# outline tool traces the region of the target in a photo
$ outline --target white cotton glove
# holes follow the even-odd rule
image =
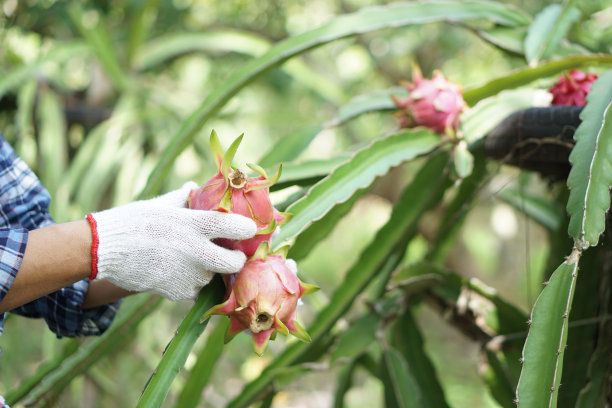
[[[242,267],[247,257],[240,251],[225,249],[212,243],[213,238],[244,239],[251,238],[258,229],[253,221],[240,215],[211,211],[186,209],[188,193],[198,186],[192,182],[186,184],[180,189],[148,201],[138,201],[97,213],[90,214],[87,218],[97,233],[98,242],[97,255],[97,274],[95,279],[106,280],[126,290],[159,294],[171,300],[184,300],[196,298],[201,288],[210,282],[214,273],[237,273]],[[94,250],[95,254],[95,236],[94,232]]]

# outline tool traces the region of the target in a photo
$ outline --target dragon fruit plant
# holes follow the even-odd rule
[[[217,167],[218,173],[199,188],[191,191],[188,200],[191,209],[212,210],[236,213],[254,219],[259,230],[254,238],[240,241],[225,239],[217,239],[214,243],[229,249],[237,249],[245,253],[247,257],[252,256],[262,242],[269,241],[276,227],[285,223],[290,219],[290,214],[278,212],[272,205],[269,196],[269,189],[280,177],[282,165],[272,177],[268,177],[264,169],[254,163],[246,165],[258,174],[258,177],[249,177],[241,170],[231,168],[231,163],[242,140],[242,135],[236,138],[225,153],[222,148],[216,133],[213,129],[210,138],[210,144]]]
[[[400,98],[394,95],[391,96],[398,110],[396,113],[401,127],[410,127],[423,126],[440,134],[457,131],[459,124],[459,116],[466,106],[460,87],[446,80],[441,72],[435,71],[432,79],[424,79],[419,68],[414,66],[412,83],[407,82],[403,84],[409,92],[408,97]]]
[[[230,325],[225,337],[225,343],[229,342],[239,331],[248,330],[252,333],[254,350],[260,357],[264,352],[270,339],[274,339],[277,331],[287,336],[290,333],[304,342],[311,342],[310,337],[296,320],[296,310],[299,298],[306,294],[316,291],[318,287],[301,282],[296,275],[286,263],[286,253],[289,247],[285,246],[274,252],[270,252],[268,244],[264,241],[253,256],[246,262],[242,270],[238,274],[223,276],[227,290],[224,302],[212,308],[202,317],[202,321],[214,314],[227,315],[230,319]]]
[[[243,136],[236,138],[225,153],[221,147],[217,134],[213,131],[210,138],[210,144],[219,172],[202,186],[191,191],[189,197],[189,207],[193,209],[210,210],[237,213],[252,219],[257,223],[258,232],[253,238],[241,241],[222,239],[214,241],[225,248],[241,250],[249,258],[240,273],[223,276],[227,294],[223,303],[212,308],[202,317],[202,321],[214,314],[229,315],[231,323],[224,339],[227,344],[239,331],[249,330],[253,336],[255,353],[262,355],[270,339],[278,332],[286,335],[290,333],[307,343],[311,340],[309,336],[296,320],[296,309],[299,297],[319,289],[315,286],[303,284],[286,264],[287,245],[275,252],[269,251],[271,235],[276,228],[289,220],[290,214],[278,212],[272,205],[269,195],[269,187],[280,178],[281,168],[270,178],[259,165],[251,164],[247,165],[260,176],[250,177],[240,170],[231,168],[231,163]]]
[[[574,69],[563,75],[557,81],[548,91],[553,95],[552,105],[561,105],[586,106],[586,96],[590,91],[592,83],[599,77],[593,73],[587,73]]]

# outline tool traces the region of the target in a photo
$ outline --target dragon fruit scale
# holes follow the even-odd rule
[[[561,105],[586,106],[586,96],[590,91],[592,83],[599,77],[593,73],[587,73],[577,70],[570,70],[569,72],[561,76],[558,80],[549,90],[553,96],[552,105]]]
[[[244,330],[248,330],[252,333],[254,351],[261,356],[264,352],[270,339],[274,339],[277,331],[286,336],[290,333],[304,342],[311,342],[310,337],[296,320],[296,310],[299,298],[306,294],[316,291],[318,287],[301,282],[293,271],[286,265],[286,254],[288,246],[281,247],[277,252],[270,252],[267,242],[262,242],[255,254],[246,262],[242,270],[237,274],[224,276],[227,291],[224,302],[215,306],[206,312],[202,318],[202,322],[211,315],[227,315],[230,319],[230,325],[226,333],[225,342],[229,342],[238,333]]]
[[[264,170],[256,164],[248,164],[249,168],[258,173],[259,177],[249,177],[241,170],[231,168],[231,163],[242,140],[242,135],[235,139],[225,153],[222,148],[216,133],[213,129],[210,138],[210,144],[217,166],[218,173],[202,186],[191,191],[188,198],[189,207],[193,209],[212,210],[241,214],[254,220],[258,228],[257,234],[251,239],[240,241],[225,239],[216,239],[215,243],[226,248],[241,250],[248,257],[252,256],[262,242],[269,241],[276,227],[288,221],[291,214],[278,212],[271,203],[269,196],[269,189],[280,177],[282,165],[273,176],[269,178]]]
[[[441,134],[451,131],[456,131],[459,126],[459,116],[466,106],[460,87],[447,81],[440,71],[435,71],[432,80],[424,79],[419,68],[415,66],[413,70],[413,82],[403,84],[410,94],[404,98],[400,98],[394,95],[391,96],[398,110],[396,113],[401,127],[410,127],[423,126]]]

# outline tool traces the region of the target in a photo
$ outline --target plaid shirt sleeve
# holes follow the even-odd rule
[[[28,231],[53,224],[48,209],[50,198],[48,193],[34,174],[16,154],[7,142],[0,135],[0,301],[6,296],[18,272],[27,243]],[[67,336],[72,337],[102,334],[110,325],[118,309],[120,302],[82,311],[81,307],[89,286],[89,280],[85,279],[10,311],[28,317],[45,319],[50,329],[59,337]],[[4,326],[4,313],[0,317],[0,335]]]

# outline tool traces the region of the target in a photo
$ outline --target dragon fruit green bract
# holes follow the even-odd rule
[[[597,79],[597,75],[592,73],[587,73],[577,70],[570,70],[569,72],[561,76],[558,80],[549,90],[553,96],[552,105],[561,105],[584,106],[586,105],[586,96],[590,91],[592,83]]]
[[[238,274],[224,277],[227,289],[226,297],[224,302],[210,309],[201,319],[204,320],[213,314],[220,314],[230,316],[230,325],[226,333],[225,342],[229,342],[239,331],[248,330],[252,333],[254,350],[259,356],[263,354],[270,339],[274,339],[277,331],[285,335],[290,333],[305,342],[310,342],[310,337],[296,320],[296,309],[299,298],[306,294],[316,291],[318,287],[302,283],[286,264],[286,252],[288,246],[282,247],[279,251],[270,253],[267,242],[263,242],[255,253],[245,264],[243,268]]]
[[[404,85],[409,92],[408,97],[402,98],[392,95],[392,99],[398,109],[397,116],[401,127],[407,127],[424,126],[438,133],[443,134],[450,130],[457,130],[459,126],[459,115],[466,106],[460,87],[447,81],[440,72],[435,71],[432,80],[424,79],[419,69],[415,67],[413,71],[413,83],[405,83]]]
[[[214,240],[217,244],[227,248],[241,250],[248,257],[253,255],[261,242],[269,241],[276,227],[288,221],[291,215],[278,212],[271,203],[268,190],[280,177],[281,167],[270,179],[262,168],[254,164],[247,165],[260,176],[256,177],[248,177],[240,170],[231,168],[231,163],[239,145],[242,140],[242,135],[235,139],[224,154],[217,135],[213,129],[210,138],[210,145],[217,165],[218,173],[202,186],[191,191],[188,200],[191,209],[212,210],[241,214],[252,219],[256,222],[258,229],[257,235],[249,240],[239,241],[224,239]]]

